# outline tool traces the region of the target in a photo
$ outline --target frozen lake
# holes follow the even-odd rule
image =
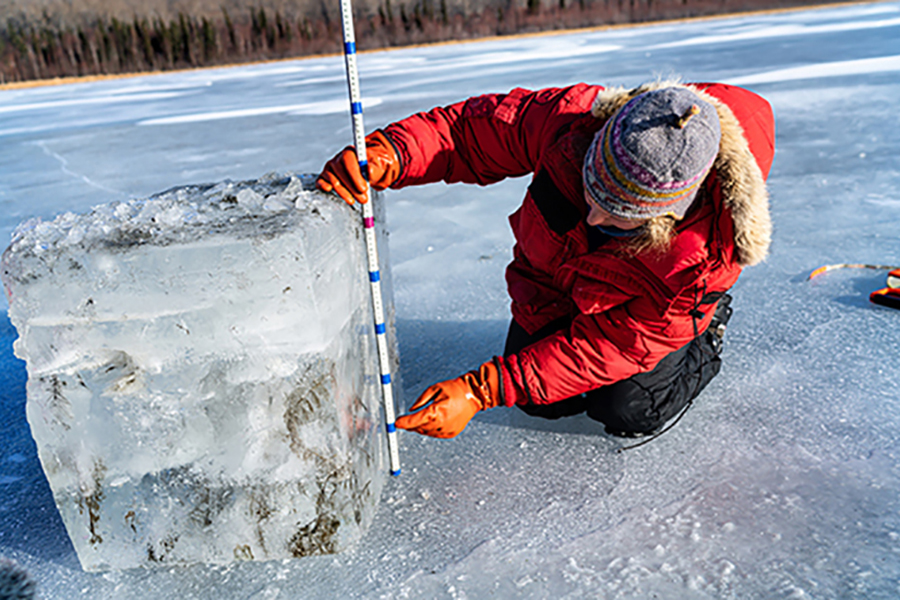
[[[409,49],[359,56],[368,130],[418,111],[486,92],[568,85],[579,81],[626,86],[676,74],[686,81],[725,81],[749,87],[772,102],[777,120],[776,156],[769,183],[775,232],[769,261],[747,270],[733,290],[735,312],[726,337],[723,369],[675,429],[642,448],[616,453],[622,444],[584,416],[547,423],[504,408],[482,414],[454,441],[401,436],[403,475],[388,482],[373,528],[354,552],[282,562],[83,574],[54,505],[25,421],[25,369],[11,352],[15,333],[4,315],[0,325],[0,554],[24,564],[39,582],[40,598],[192,599],[391,598],[900,598],[900,312],[869,304],[868,293],[884,284],[884,272],[838,270],[807,283],[808,272],[821,264],[843,262],[900,263],[900,2],[888,3]],[[0,236],[4,247],[17,223],[192,183],[250,179],[272,171],[314,172],[351,138],[342,58],[334,57],[0,92]],[[503,273],[513,240],[506,219],[522,199],[527,177],[488,188],[438,185],[386,193],[406,406],[426,384],[461,373],[501,351],[509,316]]]

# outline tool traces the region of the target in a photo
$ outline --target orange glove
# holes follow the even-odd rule
[[[423,393],[411,407],[409,411],[419,411],[399,417],[396,422],[397,427],[433,437],[442,438],[452,438],[459,434],[477,412],[501,405],[501,378],[498,366],[493,360],[483,364],[476,370],[471,371],[459,377],[432,385]]]
[[[360,170],[357,155],[354,147],[348,146],[327,162],[316,181],[317,188],[325,192],[334,192],[352,206],[355,201],[367,203],[367,183]],[[379,190],[386,189],[400,177],[401,163],[392,142],[378,129],[366,137],[366,150],[368,166],[369,181],[374,189]]]

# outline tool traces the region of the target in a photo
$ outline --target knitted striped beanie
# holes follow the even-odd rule
[[[685,87],[668,87],[644,93],[632,99],[616,112],[597,133],[585,158],[583,176],[585,188],[596,203],[612,215],[627,219],[646,219],[668,214],[680,219],[687,212],[718,153],[721,130],[716,108]]]

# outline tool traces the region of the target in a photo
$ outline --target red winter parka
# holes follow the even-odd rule
[[[768,251],[771,229],[765,183],[774,155],[774,119],[768,102],[747,90],[723,84],[695,84],[688,86],[718,109],[722,132],[719,154],[694,206],[677,226],[677,232],[667,252],[628,253],[616,238],[591,251],[582,177],[583,160],[596,131],[620,107],[636,95],[672,83],[654,83],[630,91],[580,84],[566,88],[531,91],[517,88],[508,94],[489,94],[412,116],[385,128],[401,159],[401,175],[392,188],[442,181],[490,184],[506,178],[534,174],[522,206],[509,218],[517,243],[506,275],[514,319],[530,334],[558,318],[571,317],[571,326],[500,360],[504,404],[549,404],[653,369],[662,358],[685,345],[709,325],[719,295],[735,283],[743,267],[760,262]]]

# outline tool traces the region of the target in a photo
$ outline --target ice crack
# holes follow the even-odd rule
[[[60,164],[62,172],[67,175],[80,180],[92,187],[108,192],[119,194],[123,194],[124,192],[103,185],[95,182],[85,175],[77,173],[68,168],[68,162],[65,157],[47,147],[46,141],[40,141],[35,143],[49,156],[57,160]]]

